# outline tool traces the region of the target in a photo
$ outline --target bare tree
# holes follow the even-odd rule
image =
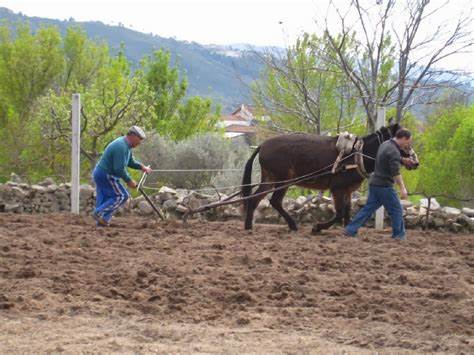
[[[401,122],[405,109],[412,105],[430,99],[429,91],[433,91],[434,86],[441,87],[449,84],[451,88],[460,74],[440,69],[440,63],[446,58],[467,50],[473,43],[469,28],[472,22],[468,15],[459,17],[453,26],[448,23],[440,23],[423,39],[420,29],[425,24],[437,22],[435,17],[446,7],[447,2],[433,9],[430,0],[406,0],[400,15],[402,20],[396,19],[395,13],[397,2],[393,0],[379,0],[369,6],[363,6],[360,0],[353,0],[350,4],[349,9],[344,13],[332,3],[339,20],[339,31],[330,30],[327,19],[325,25],[325,33],[336,55],[335,59],[341,69],[354,85],[368,117],[368,129],[374,131],[378,105],[386,106],[396,104],[396,121]],[[356,44],[352,51],[346,44],[354,40]],[[356,20],[349,25],[350,17],[355,15]],[[415,94],[424,90],[428,91],[415,98]],[[389,64],[396,64],[391,69]]]
[[[320,134],[333,130],[339,131],[354,119],[354,105],[351,101],[351,86],[338,68],[325,58],[325,40],[306,34],[298,40],[295,45],[287,48],[284,56],[280,56],[267,52],[263,54],[254,50],[254,54],[265,66],[264,77],[255,83],[253,90],[254,97],[256,104],[264,109],[266,113],[272,116],[272,128],[278,131],[283,132],[294,130],[303,130]],[[286,122],[278,117],[282,116],[290,117]]]

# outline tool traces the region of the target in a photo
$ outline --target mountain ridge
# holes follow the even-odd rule
[[[189,84],[188,96],[200,96],[212,98],[215,102],[221,104],[224,112],[229,112],[242,103],[250,103],[249,84],[258,78],[262,65],[249,49],[244,49],[245,44],[227,45],[205,45],[195,42],[183,41],[145,33],[119,25],[111,25],[96,21],[75,21],[72,17],[67,20],[63,20],[24,15],[20,12],[16,13],[6,7],[0,7],[0,21],[8,23],[13,26],[17,23],[28,23],[34,32],[41,26],[55,26],[63,35],[69,26],[77,26],[82,27],[89,37],[95,40],[104,40],[109,46],[112,52],[116,52],[123,43],[125,47],[125,53],[135,67],[143,57],[152,54],[154,50],[162,48],[170,51],[172,63],[179,65],[181,74],[186,74]]]

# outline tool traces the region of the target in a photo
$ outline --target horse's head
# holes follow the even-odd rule
[[[382,127],[372,134],[364,137],[364,142],[367,149],[366,153],[372,156],[376,155],[377,150],[381,143],[395,137],[397,131],[403,127],[400,124],[392,122],[391,118],[388,125]],[[419,165],[419,161],[416,153],[411,146],[404,149],[401,149],[402,163],[408,170],[412,170],[416,169]],[[371,166],[370,162],[367,163]],[[369,165],[369,169],[371,168]]]
[[[395,137],[397,131],[403,127],[401,125],[397,123],[393,123],[392,117],[391,119],[390,117],[388,124],[389,122],[388,126],[385,126],[379,129],[379,131],[381,134],[383,139],[381,140],[385,141],[390,139],[391,138]]]
[[[375,152],[378,148],[378,146],[389,139],[394,138],[397,131],[403,127],[397,123],[391,123],[391,119],[388,126],[384,126],[379,129],[374,133],[366,136],[364,140],[366,144],[368,143],[374,145]]]
[[[402,162],[403,166],[405,166],[405,168],[409,170],[413,170],[417,169],[419,165],[419,161],[416,153],[412,147],[410,146],[409,148],[401,150]]]
[[[417,169],[419,165],[419,161],[416,153],[410,144],[408,147],[403,148],[400,150],[402,159],[402,163],[408,170],[412,170]],[[386,128],[389,130],[392,137],[396,137],[395,136],[398,130],[402,128],[398,123],[392,123],[392,117],[389,120],[389,126]]]

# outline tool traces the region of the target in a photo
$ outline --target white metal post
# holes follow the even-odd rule
[[[80,94],[72,94],[72,129],[71,152],[71,213],[79,214],[79,210],[80,176],[80,112],[81,108],[80,99]]]
[[[384,207],[381,207],[376,211],[375,216],[375,229],[378,230],[383,230],[384,226]],[[386,113],[385,111],[385,107],[378,107],[377,114],[376,129],[379,129],[385,125],[385,117]]]

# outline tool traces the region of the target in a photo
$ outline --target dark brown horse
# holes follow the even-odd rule
[[[252,194],[251,177],[253,161],[258,153],[261,170],[261,181],[255,193],[259,195],[244,202],[245,216],[245,229],[252,229],[254,211],[265,196],[265,192],[284,185],[286,181],[317,172],[325,175],[296,183],[295,185],[306,188],[331,191],[336,213],[332,219],[324,223],[318,223],[312,228],[315,233],[328,228],[335,223],[342,222],[347,225],[350,219],[351,201],[352,192],[359,188],[364,179],[359,169],[345,169],[344,166],[356,165],[355,155],[349,155],[340,163],[340,167],[335,173],[331,173],[332,165],[335,161],[339,153],[336,147],[337,137],[322,136],[311,134],[296,133],[278,136],[267,140],[258,147],[246,164],[242,183],[244,186],[241,192],[244,197]],[[360,157],[367,173],[374,172],[374,160],[368,157],[375,158],[378,148],[382,142],[394,137],[397,130],[401,128],[398,124],[392,124],[362,138],[363,144]],[[274,192],[270,200],[271,204],[287,222],[290,230],[297,231],[296,221],[283,209],[282,202],[289,187],[285,187]],[[401,154],[406,157],[414,155],[413,151]],[[416,162],[408,168],[416,168],[418,162]]]

